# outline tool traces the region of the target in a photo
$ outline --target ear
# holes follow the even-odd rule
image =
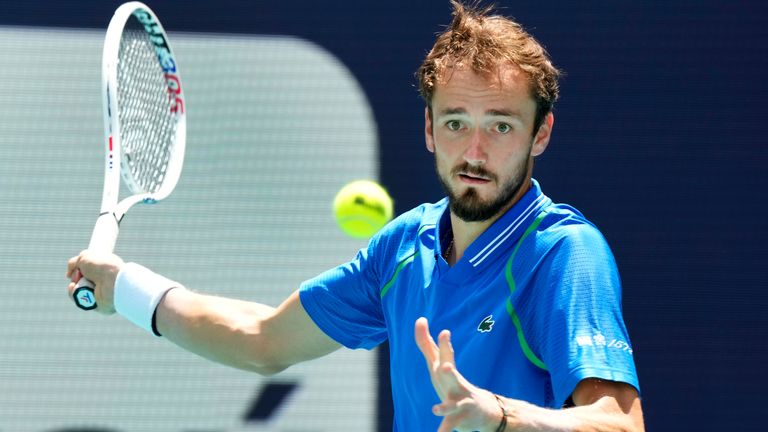
[[[552,112],[549,112],[545,117],[534,138],[531,152],[531,156],[534,157],[541,155],[546,149],[550,140],[554,122],[554,116]]]
[[[425,138],[426,148],[432,153],[436,152],[435,151],[434,137],[432,121],[429,108],[425,106]]]

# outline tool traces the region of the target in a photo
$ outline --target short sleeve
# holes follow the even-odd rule
[[[533,334],[531,340],[550,373],[556,406],[561,406],[571,395],[579,381],[588,378],[596,378],[627,383],[639,390],[638,380],[633,358],[633,352],[622,314],[621,305],[621,285],[615,261],[606,241],[594,226],[584,223],[561,226],[553,231],[557,238],[547,253],[538,274],[540,281],[537,285],[534,326],[528,330]]]
[[[327,271],[301,284],[300,291],[300,299],[304,308],[320,329],[333,339],[345,346],[353,349],[360,348],[371,349],[386,340],[387,332],[379,294],[379,278],[371,258],[371,245],[369,248],[360,250],[354,260]]]

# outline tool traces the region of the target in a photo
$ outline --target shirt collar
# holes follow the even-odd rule
[[[516,203],[469,246],[463,257],[475,268],[479,267],[499,250],[505,250],[501,246],[510,242],[515,242],[527,228],[542,208],[547,206],[553,202],[541,191],[540,186],[536,180],[532,179],[530,188]]]
[[[438,260],[442,259],[440,256],[444,247],[445,233],[446,228],[450,228],[448,197],[446,197],[436,203],[427,206],[426,212],[422,217],[422,224],[419,228],[418,235],[419,239],[418,244],[418,249],[422,266],[424,284],[424,288],[428,288],[433,278],[432,275],[438,265]]]
[[[447,276],[449,280],[453,279],[450,274],[460,278],[468,272],[482,267],[483,263],[492,262],[495,254],[504,253],[508,248],[503,246],[517,241],[542,209],[552,204],[552,200],[544,195],[538,182],[532,178],[530,189],[503,215],[497,220],[468,247],[461,260],[454,265]],[[431,208],[431,214],[423,219],[429,223],[420,230],[423,269],[425,277],[425,286],[429,284],[427,275],[431,274],[444,247],[443,242],[446,238],[446,232],[450,229],[449,208],[446,197]],[[434,229],[424,229],[428,227]]]

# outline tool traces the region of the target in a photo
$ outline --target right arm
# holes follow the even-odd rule
[[[268,375],[279,372],[296,363],[326,355],[341,347],[339,343],[327,336],[311,319],[302,305],[297,290],[276,308],[256,303],[199,294],[183,288],[175,288],[167,291],[155,311],[156,327],[158,332],[173,343],[189,351],[219,363]],[[94,282],[95,295],[98,303],[97,311],[108,314],[114,313],[114,288],[116,278],[126,264],[116,255],[84,251],[79,255],[70,259],[68,263],[67,275],[71,280],[68,289],[71,297],[77,281],[83,276]]]
[[[298,291],[294,292],[277,308],[255,303],[225,298],[203,295],[184,289],[173,289],[166,294],[156,311],[157,328],[160,334],[182,348],[216,362],[266,375],[277,373],[296,363],[326,355],[338,349],[341,345],[323,333],[311,319],[301,304]]]

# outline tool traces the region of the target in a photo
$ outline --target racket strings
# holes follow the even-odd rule
[[[177,123],[168,94],[168,85],[154,48],[143,29],[125,29],[121,40],[117,75],[118,111],[122,154],[123,174],[130,176],[128,183],[136,186],[141,192],[156,193],[161,187],[166,176],[173,150]]]

